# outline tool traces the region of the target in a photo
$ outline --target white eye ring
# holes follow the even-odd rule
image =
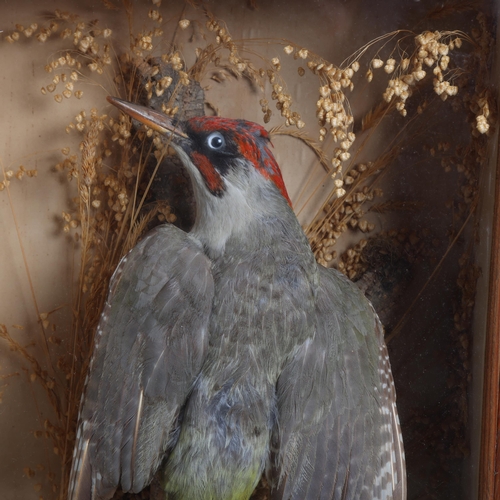
[[[226,144],[224,136],[219,132],[213,132],[207,137],[206,142],[209,148],[213,150],[220,150],[225,147]]]

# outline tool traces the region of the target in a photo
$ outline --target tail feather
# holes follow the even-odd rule
[[[92,500],[92,474],[90,464],[88,457],[89,445],[89,438],[85,439],[81,436],[83,427],[86,425],[83,421],[78,432],[79,436],[77,436],[77,445],[74,452],[72,468],[70,477],[68,495],[68,500]]]

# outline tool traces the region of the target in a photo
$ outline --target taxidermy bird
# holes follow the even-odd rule
[[[93,357],[81,406],[69,490],[70,500],[109,500],[119,486],[124,492],[139,492],[147,486],[159,469],[166,500],[242,500],[250,497],[265,470],[275,499],[315,500],[406,499],[405,463],[393,381],[382,327],[370,303],[348,279],[336,271],[317,265],[306,237],[292,209],[279,168],[271,152],[268,133],[256,123],[215,117],[197,117],[177,124],[164,114],[114,98],[107,99],[122,111],[166,136],[191,176],[197,205],[195,224],[188,234],[168,223],[155,228],[121,260],[111,280],[109,293],[96,333]]]

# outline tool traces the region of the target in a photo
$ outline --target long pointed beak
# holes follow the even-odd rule
[[[173,134],[180,137],[188,138],[185,132],[174,126],[171,119],[164,114],[149,108],[142,106],[114,97],[108,96],[107,100],[119,109],[133,118],[153,129],[163,134],[169,135]]]

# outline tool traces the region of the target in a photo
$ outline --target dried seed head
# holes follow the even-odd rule
[[[481,134],[485,134],[489,129],[490,127],[485,116],[484,115],[480,115],[476,117],[476,128]]]
[[[388,74],[392,73],[394,71],[395,67],[395,60],[393,59],[388,59],[386,64],[384,67],[384,71]]]
[[[301,48],[297,53],[298,57],[302,58],[303,59],[307,59],[308,55],[308,50],[304,48]]]
[[[423,70],[418,70],[414,72],[412,74],[415,80],[418,81],[422,80],[426,76],[426,72]]]
[[[148,17],[154,21],[160,22],[161,23],[163,19],[162,18],[161,14],[157,10],[151,9],[148,13]]]

